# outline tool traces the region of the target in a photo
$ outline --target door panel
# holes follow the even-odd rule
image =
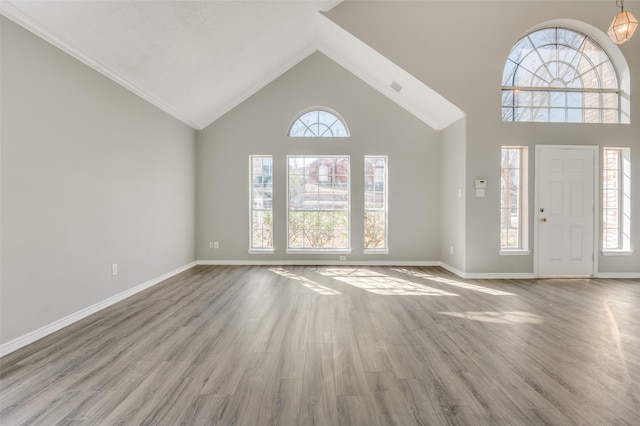
[[[577,147],[539,147],[537,149],[536,185],[537,205],[537,236],[536,255],[538,276],[592,276],[594,271],[595,199],[594,195],[595,159],[596,152],[593,148]]]

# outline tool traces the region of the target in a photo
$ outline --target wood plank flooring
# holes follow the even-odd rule
[[[439,268],[397,267],[274,267],[198,266],[1,359],[0,388],[0,424],[5,425],[180,425],[568,425],[640,425],[640,280],[462,280]]]

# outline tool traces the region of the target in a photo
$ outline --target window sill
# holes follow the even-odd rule
[[[288,254],[351,254],[351,249],[287,249],[286,252]]]
[[[633,254],[633,250],[602,250],[601,252],[603,256],[629,256]]]
[[[256,254],[261,255],[274,254],[274,249],[249,249],[248,252],[250,254]]]
[[[522,255],[520,256],[530,255],[531,251],[530,250],[518,249],[513,249],[511,250],[500,250],[500,255],[503,256],[515,256]]]
[[[366,249],[362,252],[365,254],[389,254],[389,250],[387,249]]]

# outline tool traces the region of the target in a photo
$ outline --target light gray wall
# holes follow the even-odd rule
[[[1,196],[2,267],[1,272],[1,343],[5,343],[142,283],[195,261],[194,223],[195,151],[195,132],[110,80],[3,17],[1,27],[1,105],[2,121]],[[112,263],[119,264],[119,275],[111,277]]]
[[[440,206],[439,134],[320,53],[315,53],[198,134],[197,150],[197,256],[199,260],[219,260],[265,261],[338,260],[338,255],[286,255],[286,188],[285,163],[287,154],[347,154],[351,156],[352,224],[352,253],[347,260],[386,261],[413,261],[438,260],[440,253]],[[363,156],[367,154],[389,156],[389,255],[363,255]],[[248,156],[252,154],[272,154],[274,159],[274,239],[275,253],[271,255],[248,255],[249,234]],[[351,137],[347,139],[293,139],[286,136],[290,124],[302,109],[318,105],[332,108],[343,116],[350,129]],[[209,249],[208,243],[219,241],[220,249]]]
[[[502,72],[506,58],[513,44],[533,27],[547,21],[568,18],[584,22],[605,31],[617,10],[611,1],[561,2],[395,2],[359,1],[342,3],[328,13],[329,18],[418,78],[466,112],[466,249],[465,272],[533,272],[533,256],[499,256],[499,158],[501,145],[515,145],[528,146],[530,155],[530,209],[534,204],[534,153],[536,144],[575,144],[631,147],[633,188],[632,193],[632,243],[635,250],[633,256],[599,258],[599,271],[604,272],[640,272],[640,143],[640,36],[620,47],[631,69],[631,124],[619,125],[516,123],[502,123],[500,108],[500,89]],[[487,197],[476,198],[473,186],[475,178],[488,178]],[[640,15],[640,2],[626,2],[627,9]],[[534,214],[530,214],[529,230],[532,249]]]
[[[440,172],[441,198],[441,230],[442,234],[441,243],[440,260],[460,271],[465,271],[466,235],[466,199],[465,195],[466,189],[466,119],[463,118],[442,131]]]

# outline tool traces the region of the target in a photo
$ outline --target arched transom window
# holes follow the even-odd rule
[[[504,68],[502,82],[502,121],[533,122],[608,123],[619,123],[619,85],[614,67],[609,57],[599,44],[585,34],[570,29],[554,27],[535,31],[520,39],[512,48]]]
[[[288,136],[293,137],[348,137],[349,133],[346,125],[344,121],[337,113],[324,109],[317,109],[308,110],[300,114],[294,121],[290,128]]]

